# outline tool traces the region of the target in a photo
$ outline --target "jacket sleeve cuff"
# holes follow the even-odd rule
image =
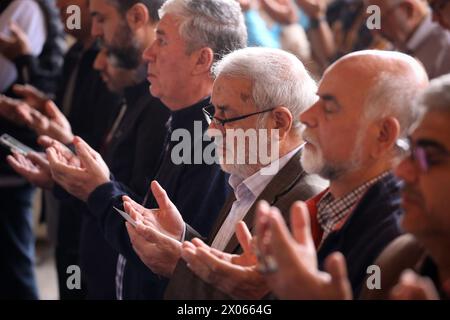
[[[206,240],[205,238],[201,236],[198,232],[186,223],[185,225],[185,229],[183,237],[183,241],[190,241],[194,239],[194,238],[198,238],[204,241]]]
[[[110,206],[112,200],[127,194],[115,183],[111,181],[102,185],[101,185],[94,190],[89,196],[87,202],[88,207],[91,213],[96,216],[100,216],[102,212],[106,211]]]

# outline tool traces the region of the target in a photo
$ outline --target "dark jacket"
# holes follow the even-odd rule
[[[364,281],[367,274],[367,268],[373,264],[378,256],[387,245],[402,233],[399,225],[399,221],[402,213],[400,193],[400,182],[393,174],[389,174],[370,188],[359,202],[347,220],[339,230],[331,232],[318,249],[318,254],[319,268],[323,270],[325,258],[335,251],[340,251],[346,259],[348,270],[348,276],[352,286],[354,297],[358,297],[362,287],[366,285]]]
[[[169,112],[159,100],[151,96],[148,91],[148,82],[144,80],[141,84],[125,89],[125,99],[127,106],[127,110],[111,141],[105,149],[103,156],[114,178],[133,187],[140,196],[144,196],[148,177],[154,176],[155,169],[158,165],[166,134],[165,124],[168,118]],[[115,277],[117,257],[117,251],[105,238],[103,232],[103,225],[99,224],[96,211],[92,211],[85,207],[83,218],[83,224],[80,242],[80,253],[81,265],[88,288],[88,299],[115,299]],[[63,190],[57,189],[58,196],[66,201],[71,201],[79,202],[74,197],[69,197]],[[119,219],[118,223],[124,222]]]
[[[244,221],[252,231],[255,225],[255,212],[257,204],[261,200],[265,200],[272,206],[278,207],[287,221],[289,221],[289,214],[291,205],[296,201],[309,199],[324,189],[326,185],[323,180],[317,178],[306,174],[300,163],[300,156],[301,152],[298,152],[273,178],[254,203],[244,218]],[[232,299],[230,297],[212,286],[204,282],[193,273],[186,265],[184,261],[180,259],[170,281],[165,294],[165,299]],[[211,245],[217,233],[228,215],[235,200],[234,194],[229,198],[220,213],[208,238],[207,243]],[[235,235],[232,236],[224,251],[228,253],[238,254],[243,252]],[[186,240],[191,240],[198,235],[192,228],[188,228],[186,235]]]
[[[174,164],[171,158],[173,147],[177,144],[168,139],[159,169],[155,176],[149,176],[148,184],[153,179],[157,179],[182,214],[185,221],[193,225],[204,233],[208,233],[228,193],[227,176],[217,164],[210,165],[204,164]],[[91,212],[96,215],[103,230],[104,235],[111,245],[127,259],[123,291],[124,299],[161,299],[166,283],[165,279],[161,279],[150,271],[137,256],[133,249],[122,217],[113,210],[113,206],[122,207],[122,196],[126,194],[130,196],[137,202],[141,202],[145,197],[117,180],[98,187],[90,196],[88,202]],[[206,99],[195,105],[177,112],[173,112],[169,124],[169,133],[177,129],[187,129],[197,140],[191,141],[192,158],[196,144],[202,152],[207,144],[201,141],[207,126],[202,110],[208,103],[209,99]],[[156,202],[150,194],[147,207],[152,208],[157,207]],[[200,136],[194,136],[194,121],[198,121]],[[133,268],[133,272],[128,272],[129,268]],[[148,148],[149,153],[154,150]]]
[[[93,69],[93,64],[99,50],[93,46],[89,50],[84,50],[82,43],[75,43],[66,54],[61,83],[55,102],[61,108],[63,107],[64,95],[73,72],[77,72],[73,97],[71,100],[71,107],[67,117],[71,125],[73,133],[81,137],[91,146],[98,151],[114,118],[117,114],[121,99],[118,95],[111,93],[105,85],[98,72]],[[60,212],[58,224],[58,246],[63,249],[74,253],[78,253],[82,213],[88,211],[84,203],[73,198],[69,198],[69,201],[60,201]]]

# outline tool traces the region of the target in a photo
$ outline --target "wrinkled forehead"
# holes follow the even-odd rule
[[[186,41],[182,37],[180,33],[180,25],[182,22],[181,18],[173,14],[167,13],[161,19],[158,23],[156,27],[156,32],[157,36],[166,38],[170,38],[171,42],[177,41],[184,45]]]
[[[213,87],[212,95],[212,99],[223,100],[233,100],[240,99],[243,103],[251,102],[252,98],[252,84],[250,80],[242,77],[221,75],[215,79]]]
[[[362,106],[365,102],[376,79],[376,74],[363,68],[358,64],[352,64],[350,60],[337,63],[328,68],[320,81],[318,90],[319,96],[324,95],[331,95],[337,99],[343,106],[357,105]]]

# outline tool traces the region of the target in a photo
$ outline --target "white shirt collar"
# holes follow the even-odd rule
[[[282,157],[276,160],[266,167],[272,166],[276,170],[267,170],[267,172],[262,171],[264,168],[255,173],[251,176],[245,179],[232,174],[229,179],[229,184],[233,189],[236,197],[239,201],[244,191],[250,191],[255,198],[258,197],[270,182],[275,175],[282,169],[303,146],[303,144]]]

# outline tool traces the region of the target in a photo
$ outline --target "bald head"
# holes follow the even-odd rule
[[[352,53],[345,56],[329,68],[328,72],[336,72],[348,74],[348,82],[349,92],[353,91],[352,95],[352,99],[356,99],[364,109],[363,114],[370,119],[374,119],[389,116],[395,117],[399,122],[401,130],[401,136],[405,135],[409,128],[419,115],[419,111],[410,103],[427,87],[429,82],[427,74],[422,64],[412,57],[402,53],[389,51],[369,50]],[[349,89],[358,87],[358,91]]]
[[[307,144],[302,160],[303,167],[310,173],[316,173],[331,181],[336,195],[344,194],[356,186],[392,168],[393,161],[397,155],[396,141],[406,133],[419,113],[413,110],[412,101],[428,84],[427,75],[420,63],[405,54],[381,51],[361,51],[344,56],[327,69],[319,85],[318,94],[320,100],[300,116],[300,120],[307,126],[303,136]]]

